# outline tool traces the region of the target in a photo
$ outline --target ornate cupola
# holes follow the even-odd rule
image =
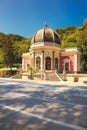
[[[34,44],[39,43],[40,41],[40,43],[44,42],[45,43],[46,42],[55,44],[53,43],[58,44],[60,45],[61,43],[59,34],[55,31],[50,28],[49,28],[47,24],[45,24],[44,28],[41,29],[36,32],[34,36],[33,36],[31,41],[31,45]]]

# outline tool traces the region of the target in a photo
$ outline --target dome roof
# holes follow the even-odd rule
[[[60,37],[58,33],[53,30],[47,27],[49,26],[45,25],[46,26],[42,29],[38,30],[32,38],[31,43],[32,44],[39,42],[51,42],[59,44],[62,43],[60,41]]]

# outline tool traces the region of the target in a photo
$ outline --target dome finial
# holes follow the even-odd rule
[[[45,27],[49,27],[48,26],[46,22],[45,20]]]

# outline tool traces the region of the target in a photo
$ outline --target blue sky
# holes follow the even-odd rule
[[[56,28],[61,28],[69,26],[81,26],[83,22],[84,19],[87,18],[87,0],[0,0],[0,32],[2,32],[7,34],[11,33],[16,34],[18,34],[27,38],[32,36],[37,30],[44,27],[45,21],[46,21],[49,27],[53,29]]]

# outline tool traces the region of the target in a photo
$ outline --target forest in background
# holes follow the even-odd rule
[[[11,67],[15,66],[15,67],[19,65],[20,63],[21,65],[22,59],[22,54],[26,52],[28,52],[30,46],[31,38],[27,38],[20,36],[16,34],[7,34],[7,35],[3,33],[0,33],[0,68],[5,67]],[[57,28],[53,30],[57,31],[60,36],[61,40],[61,47],[64,48],[68,48],[75,47],[79,48],[82,54],[81,57],[81,71],[83,72],[87,72],[87,19],[85,19],[83,23],[83,26],[77,27],[73,26],[69,26],[65,28]]]
[[[31,38],[28,39],[24,37],[14,34],[7,34],[7,35],[3,33],[0,33],[0,68],[5,67],[14,67],[12,66],[18,67],[19,65],[20,63],[21,65],[22,59],[22,55],[24,52],[28,52],[30,45]]]

